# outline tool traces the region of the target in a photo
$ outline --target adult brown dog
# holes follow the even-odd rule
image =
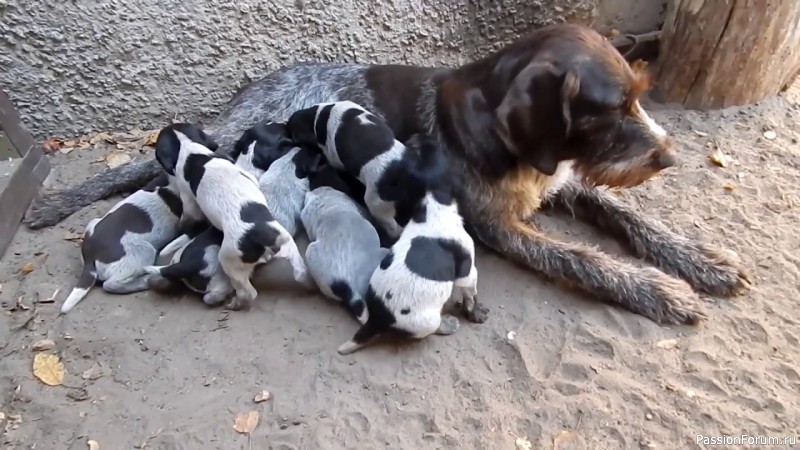
[[[402,66],[316,63],[287,66],[243,87],[207,130],[226,152],[246,129],[264,120],[285,121],[294,111],[319,103],[350,99],[385,118],[401,142],[416,133],[429,133],[440,140],[459,179],[458,193],[471,234],[480,242],[503,255],[549,277],[580,288],[600,300],[616,304],[661,323],[697,323],[701,318],[696,291],[722,296],[735,295],[749,287],[749,277],[734,259],[701,243],[675,234],[656,221],[647,219],[597,186],[628,187],[637,185],[675,163],[670,137],[643,110],[638,100],[649,84],[646,75],[634,71],[607,40],[589,28],[567,24],[544,27],[484,58],[455,69]],[[140,187],[160,171],[154,161],[106,170],[74,188],[46,195],[33,205],[26,221],[33,229],[51,225],[93,201]],[[557,241],[542,234],[528,219],[544,206],[557,206],[588,220],[630,245],[635,254],[661,268],[633,266],[587,246]]]

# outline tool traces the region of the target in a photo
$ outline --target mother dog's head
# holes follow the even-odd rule
[[[565,24],[542,28],[482,60],[462,67],[454,75],[462,83],[460,93],[470,99],[467,103],[475,107],[475,96],[483,97],[480,107],[494,116],[489,120],[483,120],[482,128],[488,127],[515,159],[528,163],[544,174],[553,175],[561,161],[573,161],[576,172],[590,184],[626,187],[637,185],[675,163],[675,155],[666,132],[650,118],[639,103],[639,98],[649,86],[649,79],[645,73],[634,71],[614,47],[601,35],[587,27]]]

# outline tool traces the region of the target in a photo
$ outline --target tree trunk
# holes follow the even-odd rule
[[[748,104],[776,94],[786,87],[800,69],[800,0],[670,0],[660,40],[660,60],[656,74],[655,97],[661,101],[682,103],[687,108],[706,110]]]

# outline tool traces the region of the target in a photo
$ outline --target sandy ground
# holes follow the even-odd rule
[[[478,257],[480,295],[492,311],[486,325],[464,324],[457,334],[408,345],[381,344],[343,358],[334,350],[358,328],[342,309],[323,298],[269,282],[279,280],[285,267],[272,266],[253,310],[229,314],[205,307],[194,297],[171,298],[153,293],[114,297],[96,289],[68,315],[58,318],[57,311],[80,271],[79,248],[67,239],[112,205],[114,200],[97,203],[52,229],[33,232],[23,228],[0,264],[2,312],[0,316],[0,410],[6,418],[0,425],[0,447],[11,449],[85,449],[90,438],[104,449],[195,449],[424,448],[515,449],[515,436],[529,438],[533,449],[704,448],[695,444],[696,435],[783,436],[800,431],[800,369],[798,360],[800,269],[800,108],[779,97],[755,106],[703,114],[652,107],[655,116],[676,138],[682,156],[679,165],[651,182],[622,194],[644,213],[661,219],[679,232],[737,251],[755,274],[755,286],[747,296],[732,300],[708,299],[709,321],[699,328],[665,327],[559,288],[484,251]],[[76,183],[104,166],[93,161],[109,149],[103,146],[52,157],[55,169],[50,181],[54,187]],[[63,386],[48,387],[33,377],[31,343],[50,338],[67,371]],[[618,254],[621,248],[583,225],[548,217],[544,225],[566,238],[589,241]],[[260,412],[260,422],[250,437],[233,431],[234,415],[252,410]],[[735,161],[724,169],[707,160],[716,144]],[[252,397],[263,389],[271,392],[272,399],[255,405]],[[57,289],[61,289],[55,304],[43,303]],[[25,276],[20,269],[31,261],[36,268]],[[763,138],[768,129],[777,133],[773,140]],[[30,310],[16,307],[17,298]]]

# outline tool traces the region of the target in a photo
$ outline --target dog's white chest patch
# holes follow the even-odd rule
[[[567,161],[563,161],[558,164],[556,172],[549,179],[544,193],[546,197],[554,194],[560,190],[566,183],[576,178],[577,178],[573,166],[573,161],[569,160]]]

